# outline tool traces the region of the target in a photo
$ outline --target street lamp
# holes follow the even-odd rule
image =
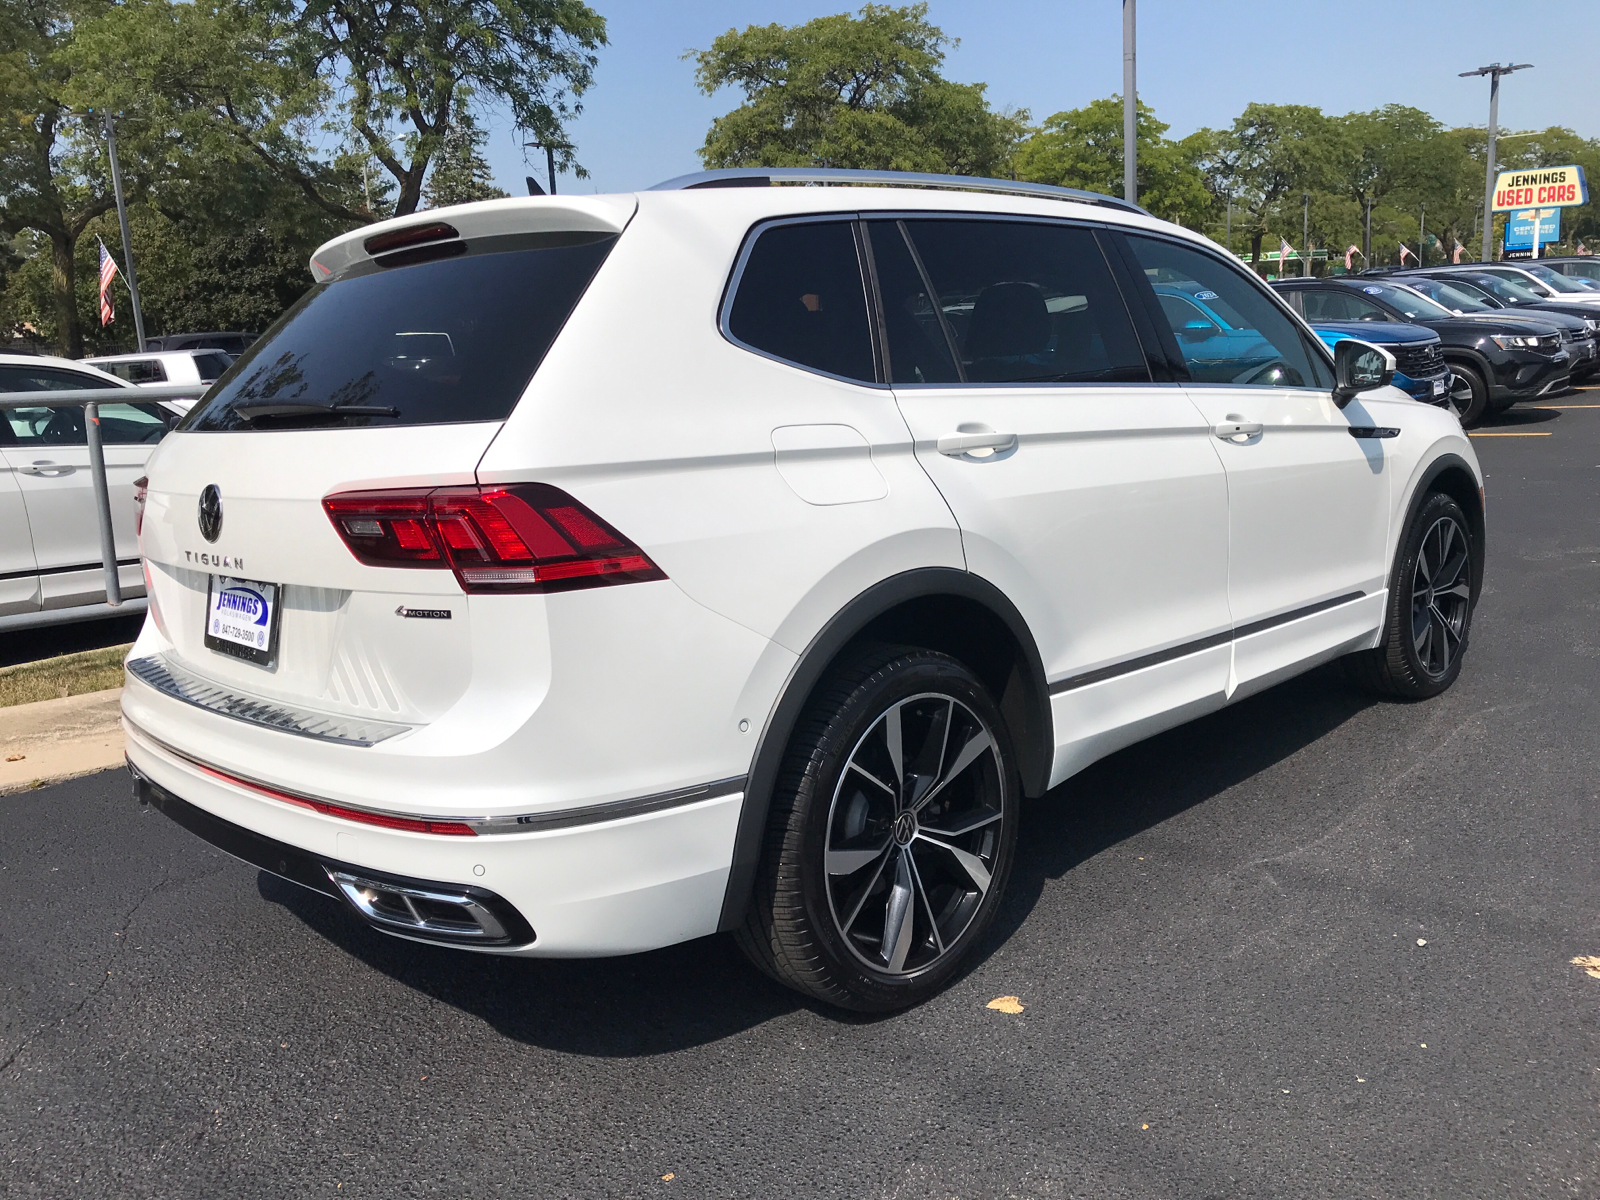
[[[1124,110],[1124,198],[1131,203],[1137,203],[1136,164],[1137,103],[1136,80],[1136,0],[1123,0],[1123,88]]]
[[[1495,152],[1498,96],[1501,76],[1518,70],[1531,68],[1534,64],[1519,64],[1503,65],[1495,63],[1472,71],[1459,73],[1459,77],[1489,76],[1491,80],[1490,105],[1487,132],[1486,175],[1484,218],[1481,262],[1491,262],[1491,247],[1493,223],[1493,191],[1496,174]]]
[[[527,148],[543,148],[546,152],[549,189],[549,194],[553,196],[557,193],[554,154],[557,145],[552,143],[542,143],[538,141],[531,141],[523,144]],[[561,144],[560,148],[564,149],[568,148],[565,144]]]

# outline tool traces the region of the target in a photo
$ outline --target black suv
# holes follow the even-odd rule
[[[1563,334],[1563,344],[1573,358],[1571,372],[1573,383],[1582,383],[1600,370],[1600,351],[1596,351],[1600,330],[1600,312],[1592,305],[1542,298],[1514,281],[1466,267],[1438,267],[1393,276],[1391,280],[1412,287],[1444,307],[1460,315],[1502,312],[1556,324]]]
[[[1518,402],[1568,388],[1573,358],[1563,346],[1559,327],[1534,317],[1508,314],[1456,315],[1390,275],[1281,280],[1270,285],[1309,322],[1399,321],[1425,325],[1439,333],[1446,362],[1470,391],[1470,399],[1458,406],[1463,425],[1471,425]]]

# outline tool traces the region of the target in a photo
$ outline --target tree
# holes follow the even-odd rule
[[[1295,105],[1270,105],[1251,103],[1226,132],[1205,131],[1206,156],[1201,169],[1215,183],[1222,182],[1229,186],[1251,237],[1252,264],[1260,271],[1262,242],[1272,215],[1287,198],[1321,189],[1332,176],[1339,155],[1338,132],[1318,108]]]
[[[115,204],[103,163],[103,147],[90,124],[74,113],[71,98],[75,72],[68,54],[76,18],[83,11],[66,0],[0,0],[0,234],[11,237],[29,230],[47,241],[51,267],[50,293],[59,349],[70,358],[83,354],[83,333],[75,301],[77,244],[88,224]],[[132,191],[142,188],[143,178],[135,168],[126,180]]]
[[[393,216],[416,211],[429,167],[475,92],[507,103],[519,128],[557,149],[558,163],[584,177],[564,130],[593,79],[596,49],[606,43],[605,19],[577,0],[130,0],[109,9],[80,40],[79,63],[97,72],[100,105],[140,112],[153,126],[173,130],[184,149],[232,159],[247,155],[268,166],[329,214],[352,222],[375,219],[376,213],[335,196],[350,189],[339,169],[370,158],[394,180]],[[345,160],[330,162],[310,149],[318,122],[345,140]]]
[[[1084,189],[1116,196],[1123,195],[1123,120],[1120,96],[1093,101],[1087,107],[1053,114],[1020,145],[1012,162],[1019,179]],[[1163,137],[1169,127],[1156,119],[1150,107],[1139,101],[1136,130],[1138,202],[1156,216],[1196,228],[1209,216],[1214,203],[1196,162],[1198,145],[1191,139],[1176,143]]]
[[[434,160],[431,172],[423,193],[424,207],[434,208],[474,201],[504,197],[506,193],[493,185],[492,172],[481,151],[488,135],[474,124],[469,111],[463,110],[457,122],[446,135]]]
[[[963,85],[946,80],[938,73],[947,47],[957,44],[926,19],[926,2],[904,7],[868,4],[859,13],[822,17],[794,27],[775,24],[727,31],[707,50],[695,52],[697,85],[709,96],[727,85],[743,90],[746,103],[714,121],[699,154],[706,167],[795,166],[923,171],[973,175],[998,175],[1026,128],[1027,113],[996,113],[989,108],[982,84]]]

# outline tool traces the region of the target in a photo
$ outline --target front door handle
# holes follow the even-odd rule
[[[1215,435],[1222,439],[1242,442],[1252,437],[1262,435],[1264,427],[1262,423],[1231,420],[1216,424],[1213,430]]]
[[[17,468],[20,473],[36,476],[53,477],[65,475],[73,473],[76,468],[69,464],[57,464],[50,460],[35,460],[32,464]]]
[[[938,438],[936,444],[938,452],[945,455],[958,457],[979,450],[1005,451],[1012,448],[1017,442],[1016,434],[991,431],[948,434]]]

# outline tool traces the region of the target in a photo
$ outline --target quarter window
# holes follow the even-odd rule
[[[728,332],[742,344],[797,365],[855,380],[875,382],[876,376],[864,287],[852,221],[824,221],[771,226],[759,234],[747,257],[728,316]]]
[[[1149,380],[1148,369],[1118,288],[1091,231],[1066,225],[985,220],[921,219],[902,223],[919,254],[967,383],[1137,382]],[[889,323],[891,364],[895,364],[921,300],[903,288],[899,294],[884,293],[885,315]],[[902,309],[912,321],[900,320],[899,339],[890,307]],[[919,328],[932,337],[925,320]]]
[[[1126,240],[1151,287],[1192,381],[1249,386],[1332,388],[1331,370],[1321,355],[1313,352],[1295,323],[1253,282],[1235,268],[1199,250],[1157,238],[1129,235]],[[1307,319],[1313,318],[1307,294]]]

